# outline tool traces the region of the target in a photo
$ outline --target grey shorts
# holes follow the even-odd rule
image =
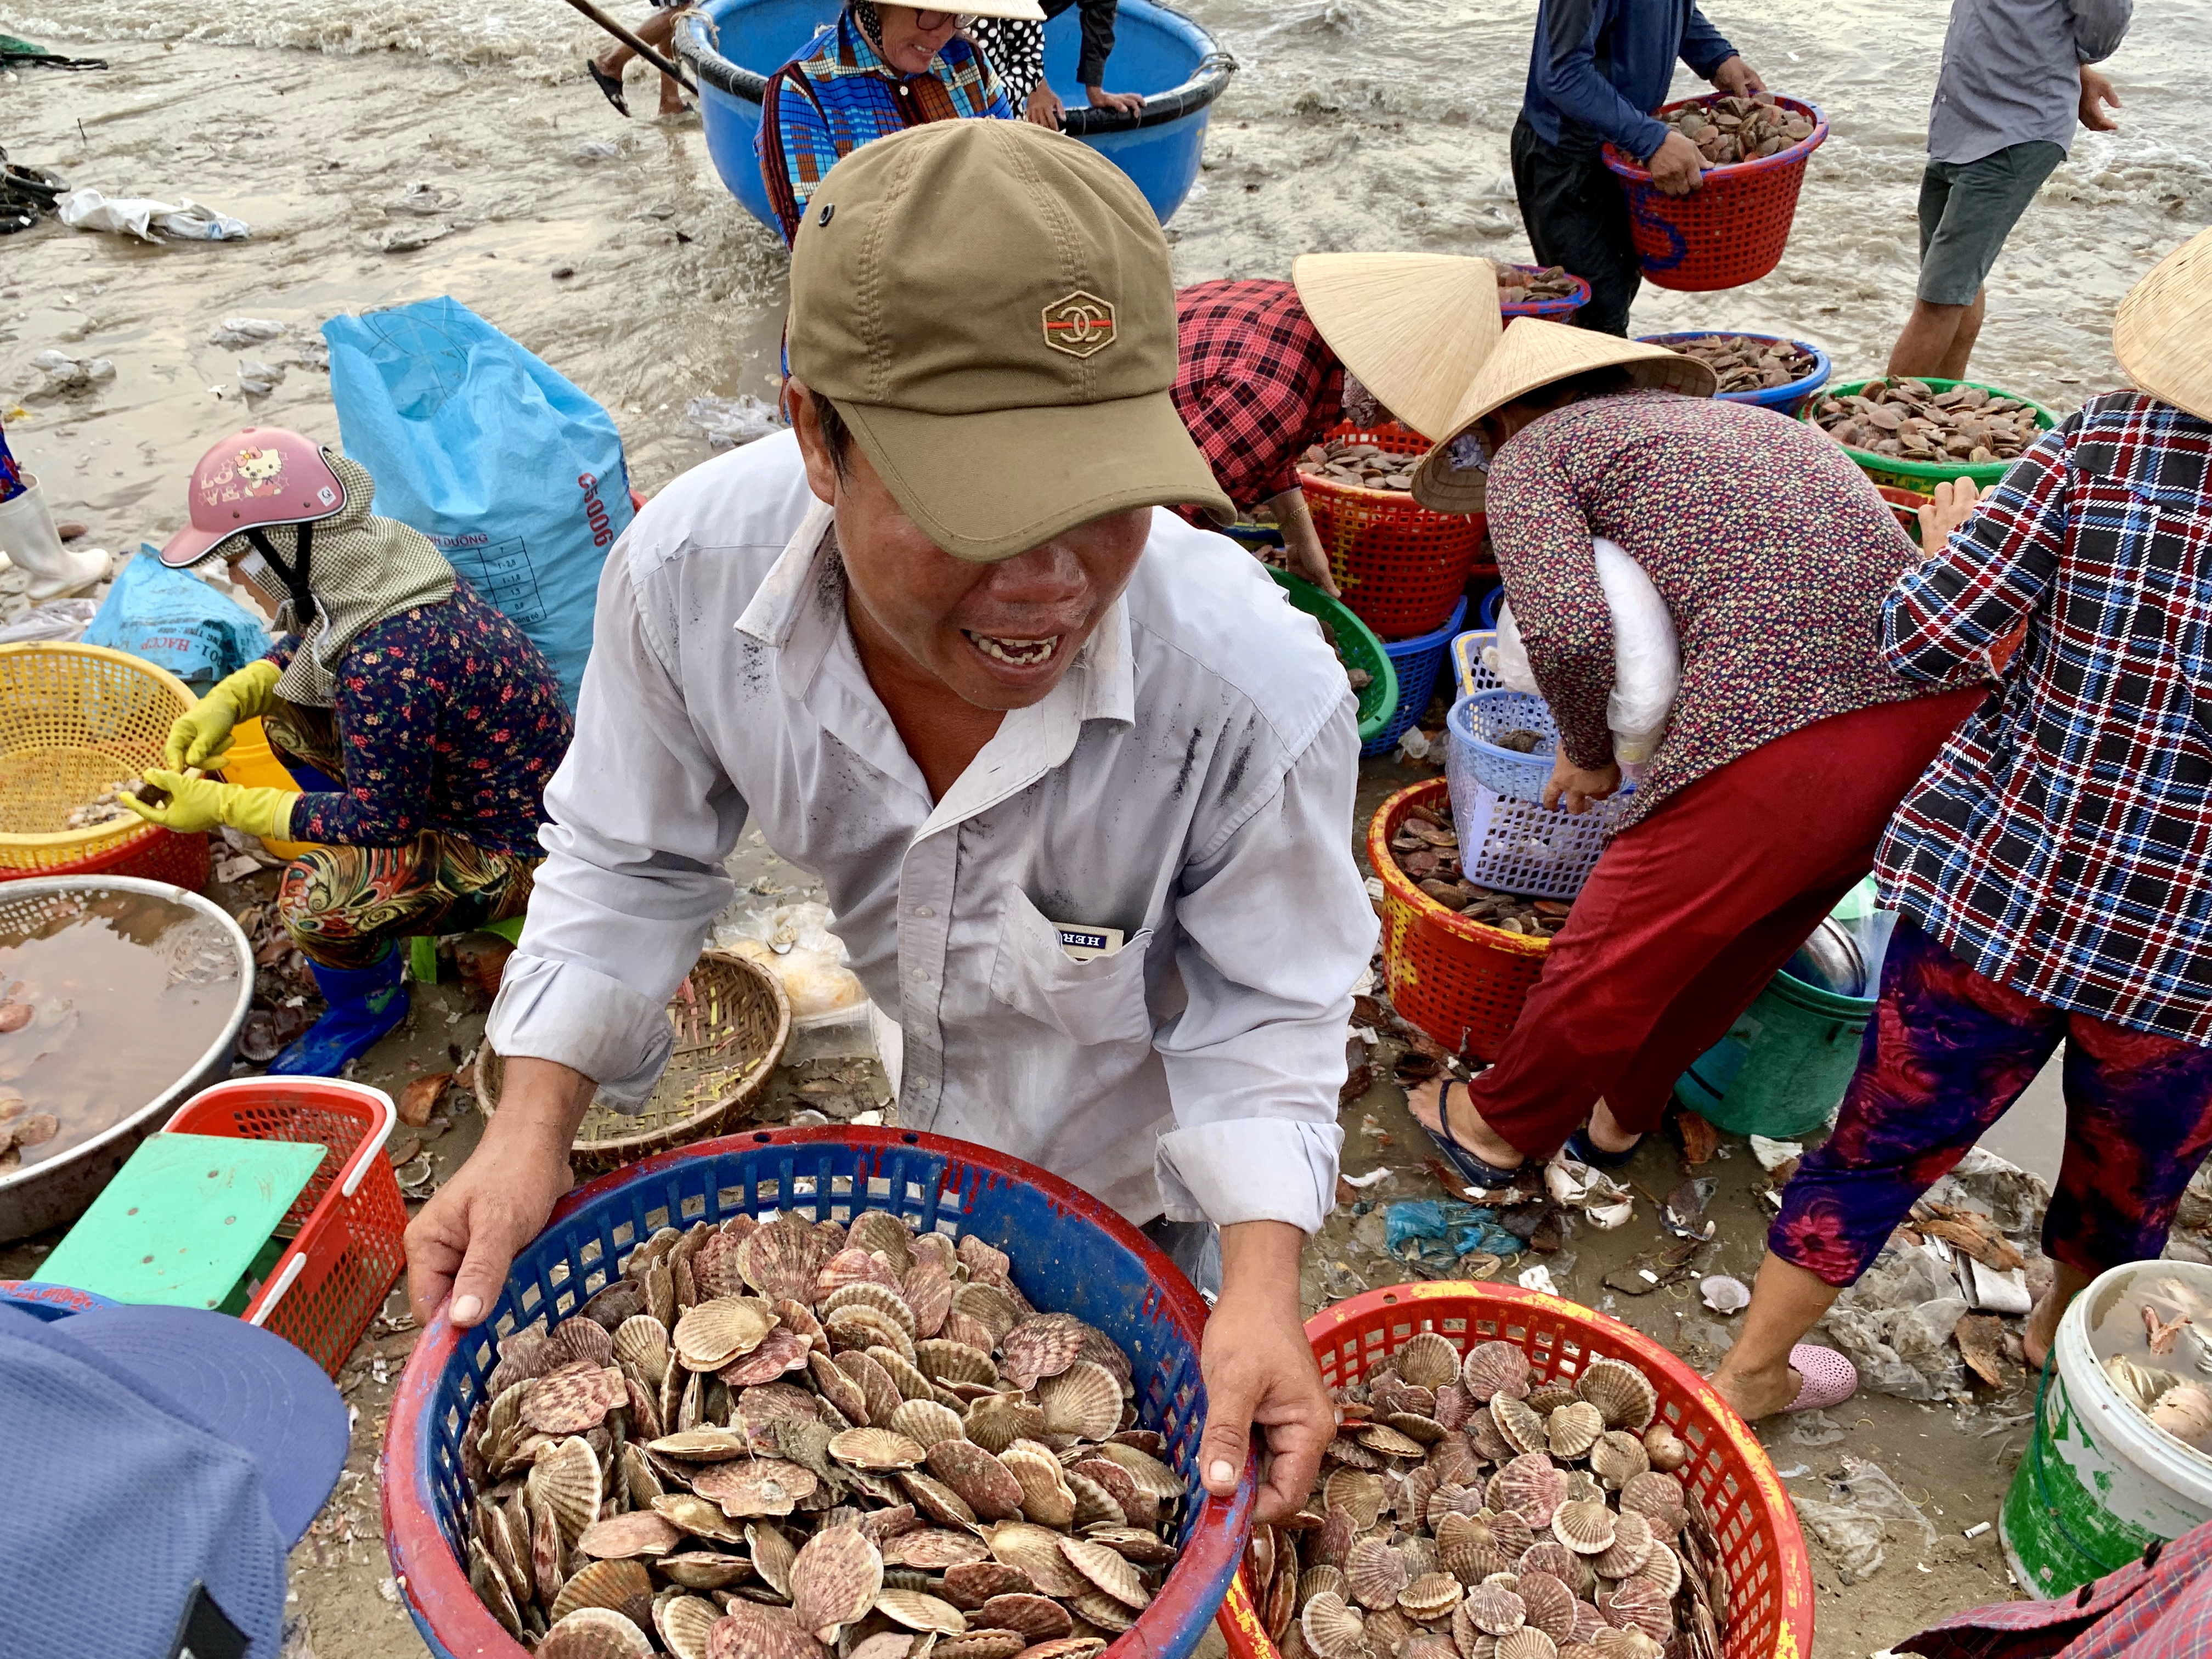
[[[1921,260],[1917,296],[1924,302],[1941,305],[1969,305],[1982,287],[2010,231],[2045,181],[2066,155],[2062,146],[2044,140],[2014,144],[1966,164],[1929,161],[1923,175],[1918,200]]]

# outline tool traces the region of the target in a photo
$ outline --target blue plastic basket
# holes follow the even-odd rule
[[[1206,1406],[1199,1357],[1206,1308],[1186,1279],[1134,1229],[1094,1198],[1030,1164],[969,1143],[896,1130],[836,1126],[734,1135],[655,1155],[594,1181],[563,1199],[544,1231],[518,1257],[488,1322],[462,1332],[441,1311],[416,1345],[393,1401],[383,1465],[384,1525],[392,1570],[422,1640],[439,1659],[525,1659],[525,1653],[475,1597],[460,1559],[466,1490],[459,1442],[496,1358],[495,1337],[569,1316],[617,1274],[629,1253],[660,1227],[793,1210],[811,1218],[847,1222],[864,1209],[887,1208],[925,1231],[975,1234],[1012,1255],[1014,1281],[1037,1306],[1072,1313],[1115,1339],[1133,1360],[1139,1423],[1167,1437],[1169,1460],[1193,1486]],[[1248,1540],[1257,1465],[1251,1459],[1235,1497],[1186,1504],[1179,1559],[1153,1601],[1107,1652],[1135,1659],[1182,1659],[1195,1648],[1231,1581]]]
[[[1505,591],[1501,582],[1484,593],[1478,614],[1480,625],[1483,629],[1492,630],[1496,629],[1499,611],[1505,600]]]
[[[1785,415],[1795,416],[1808,399],[1826,386],[1832,374],[1832,362],[1826,353],[1814,344],[1781,336],[1741,330],[1692,330],[1638,337],[1642,342],[1671,347],[1687,340],[1723,336],[1766,341],[1785,341],[1801,351],[1810,353],[1815,360],[1813,370],[1807,375],[1782,386],[1715,394],[1718,399],[1774,409]]]
[[[1547,704],[1540,696],[1508,690],[1480,691],[1455,703],[1449,726],[1450,742],[1465,750],[1468,765],[1477,780],[1499,795],[1514,800],[1539,801],[1553,769],[1558,745],[1557,729]],[[1526,754],[1497,745],[1496,738],[1516,729],[1541,732],[1544,741],[1536,751]]]
[[[1444,626],[1435,632],[1401,641],[1382,642],[1396,673],[1399,694],[1396,709],[1377,736],[1362,745],[1362,757],[1377,757],[1393,752],[1403,734],[1425,713],[1453,639],[1464,618],[1468,605],[1462,595]]]

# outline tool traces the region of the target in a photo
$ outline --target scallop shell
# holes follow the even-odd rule
[[[1387,1423],[1371,1422],[1358,1425],[1352,1434],[1360,1445],[1383,1456],[1403,1459],[1420,1458],[1425,1453],[1425,1445]]]
[[[1615,1631],[1595,1606],[1589,1601],[1578,1601],[1576,1613],[1577,1622],[1573,1639],[1576,1643],[1593,1647],[1615,1636],[1632,1635],[1640,1643],[1640,1632],[1626,1633]]]
[[[1526,1352],[1517,1346],[1500,1340],[1481,1343],[1469,1351],[1461,1366],[1460,1384],[1473,1401],[1487,1403],[1501,1395],[1512,1398],[1523,1398],[1530,1392],[1532,1371]]]
[[[1670,1474],[1678,1470],[1688,1461],[1691,1448],[1666,1425],[1655,1422],[1644,1431],[1643,1440],[1645,1450],[1654,1470]]]
[[[928,1638],[917,1638],[904,1631],[881,1631],[860,1641],[853,1646],[848,1659],[908,1659],[917,1644]],[[965,1640],[964,1637],[948,1639]]]
[[[1062,1536],[1058,1545],[1069,1563],[1098,1589],[1124,1605],[1139,1609],[1149,1604],[1152,1598],[1135,1567],[1119,1553],[1107,1546],[1087,1540]]]
[[[1530,1407],[1547,1418],[1561,1407],[1573,1402],[1579,1397],[1572,1388],[1555,1379],[1534,1386],[1526,1398]]]
[[[1580,1458],[1595,1445],[1605,1429],[1603,1413],[1595,1405],[1583,1400],[1554,1408],[1546,1424],[1550,1449],[1553,1455],[1571,1459]]]
[[[1599,1577],[1619,1579],[1635,1575],[1656,1547],[1653,1532],[1646,1518],[1632,1511],[1616,1516],[1614,1541],[1591,1559],[1591,1565]]]
[[[756,1298],[729,1297],[701,1303],[684,1312],[675,1324],[672,1340],[677,1358],[692,1371],[712,1371],[757,1347],[775,1323],[774,1317]]]
[[[649,1572],[642,1564],[629,1560],[590,1561],[570,1576],[547,1610],[549,1619],[556,1624],[579,1608],[606,1609],[629,1618],[641,1628],[649,1625],[653,1588]]]
[[[1322,1497],[1327,1506],[1346,1509],[1355,1530],[1363,1531],[1376,1524],[1385,1503],[1386,1484],[1378,1477],[1363,1471],[1341,1469],[1331,1474],[1323,1483]]]
[[[867,1425],[878,1426],[887,1423],[904,1397],[890,1375],[876,1359],[864,1352],[853,1352],[836,1354],[834,1364],[861,1389],[866,1404]]]
[[[1575,1626],[1577,1596],[1569,1584],[1547,1572],[1526,1569],[1518,1574],[1515,1592],[1523,1601],[1527,1625],[1540,1631],[1557,1644],[1570,1640]]]
[[[787,1615],[740,1600],[733,1600],[726,1607],[723,1617],[710,1629],[706,1659],[823,1659],[823,1650],[810,1635],[787,1621]]]
[[[739,1242],[737,1262],[743,1279],[766,1297],[811,1302],[819,1270],[835,1251],[831,1242],[802,1217],[787,1212],[753,1231]]]
[[[1608,1489],[1619,1491],[1630,1480],[1650,1469],[1650,1462],[1641,1440],[1631,1432],[1612,1429],[1601,1436],[1588,1454],[1590,1470]]]
[[[955,1286],[951,1304],[952,1310],[977,1321],[991,1333],[988,1346],[995,1348],[1020,1319],[1020,1310],[1002,1286],[985,1281],[973,1281]]]
[[[1095,1590],[1073,1599],[1069,1607],[1073,1614],[1091,1626],[1117,1635],[1133,1627],[1138,1617],[1137,1611],[1103,1592]]]
[[[878,1547],[852,1526],[830,1527],[814,1534],[799,1552],[789,1574],[794,1621],[824,1644],[836,1642],[839,1629],[867,1613],[883,1587],[884,1565]]]
[[[809,1352],[807,1365],[815,1390],[848,1421],[860,1426],[869,1426],[872,1420],[868,1407],[866,1392],[855,1379],[823,1352]]]
[[[965,1439],[964,1430],[960,1414],[933,1400],[904,1401],[892,1414],[887,1426],[929,1449],[939,1441]]]
[[[1549,1441],[1545,1419],[1520,1399],[1501,1394],[1492,1398],[1487,1410],[1501,1438],[1517,1453],[1548,1451]]]
[[[922,1463],[927,1449],[902,1433],[885,1428],[864,1427],[848,1430],[833,1437],[829,1444],[829,1455],[841,1463],[860,1468],[878,1471],[910,1469]]]
[[[779,1595],[787,1598],[791,1593],[790,1574],[797,1556],[797,1547],[781,1528],[769,1522],[759,1522],[746,1525],[743,1536],[753,1553],[754,1571]]]
[[[932,1650],[933,1659],[1011,1659],[1029,1645],[1025,1638],[1011,1631],[970,1629],[967,1633],[940,1639]]]
[[[790,1514],[799,1501],[814,1494],[820,1484],[815,1474],[795,1463],[765,1457],[713,1464],[699,1471],[693,1480],[694,1492],[719,1504],[726,1516],[733,1519]]]
[[[904,1275],[901,1291],[915,1320],[915,1334],[918,1339],[933,1338],[939,1334],[951,1306],[953,1285],[950,1272],[941,1261],[931,1258],[915,1261]]]
[[[1396,1605],[1409,1616],[1425,1624],[1447,1616],[1462,1598],[1463,1588],[1460,1581],[1447,1572],[1429,1572],[1414,1578],[1399,1592]]]
[[[1509,1560],[1486,1531],[1479,1537],[1470,1537],[1443,1546],[1439,1552],[1440,1564],[1464,1585],[1475,1585],[1507,1567]]]
[[[1058,1375],[1076,1361],[1084,1346],[1085,1328],[1081,1322],[1062,1312],[1031,1316],[1014,1326],[1000,1341],[1000,1370],[1006,1380],[1024,1389],[1036,1387],[1041,1378]]]
[[[697,1595],[674,1595],[655,1601],[653,1614],[654,1627],[674,1659],[703,1659],[711,1628],[723,1616],[714,1602]]]
[[[1651,1583],[1670,1598],[1680,1590],[1684,1578],[1684,1571],[1680,1558],[1670,1545],[1655,1539],[1649,1553],[1634,1575]]]
[[[598,1426],[610,1411],[627,1403],[627,1389],[620,1369],[587,1360],[566,1363],[530,1383],[519,1407],[520,1420],[537,1431],[556,1435],[574,1435]]]
[[[1038,1384],[1038,1402],[1044,1413],[1047,1433],[1073,1435],[1086,1440],[1099,1440],[1113,1431],[1121,1420],[1121,1396],[1119,1384],[1109,1371],[1092,1362],[1079,1360]]]
[[[1115,1549],[1126,1558],[1140,1565],[1157,1565],[1170,1564],[1176,1559],[1176,1547],[1162,1539],[1158,1533],[1140,1527],[1119,1528],[1109,1525],[1091,1527],[1085,1535]],[[1285,1556],[1279,1551],[1279,1573],[1283,1569],[1279,1564],[1284,1559],[1295,1562],[1295,1556]]]
[[[734,1545],[744,1541],[744,1534],[720,1509],[719,1505],[690,1492],[671,1492],[653,1498],[650,1506],[689,1535]]]
[[[1148,1452],[1129,1444],[1109,1441],[1098,1447],[1099,1453],[1129,1473],[1139,1491],[1163,1503],[1182,1498],[1187,1489],[1184,1480],[1171,1467]]]
[[[1307,1567],[1299,1574],[1297,1584],[1297,1606],[1301,1611],[1315,1596],[1326,1592],[1334,1592],[1340,1597],[1348,1593],[1348,1583],[1341,1570],[1333,1565],[1322,1564]]]
[[[1559,1646],[1548,1632],[1531,1626],[1525,1626],[1498,1638],[1494,1652],[1494,1659],[1557,1659]]]
[[[1514,1458],[1503,1466],[1494,1481],[1503,1507],[1522,1517],[1531,1529],[1549,1525],[1559,1505],[1567,1499],[1568,1479],[1543,1453],[1528,1453]]]
[[[1374,1610],[1393,1606],[1411,1578],[1404,1557],[1383,1539],[1370,1537],[1358,1540],[1352,1545],[1345,1571],[1353,1596],[1362,1606]]]
[[[958,1493],[933,1476],[917,1469],[901,1470],[896,1479],[920,1511],[944,1526],[963,1527],[975,1525],[977,1516]]]
[[[957,1492],[981,1521],[1010,1519],[1022,1510],[1027,1491],[1018,1476],[989,1451],[962,1437],[950,1437],[940,1441],[928,1449],[927,1463],[931,1472]]]
[[[1657,1407],[1656,1390],[1640,1370],[1625,1362],[1607,1357],[1590,1360],[1576,1385],[1581,1397],[1601,1408],[1607,1427],[1640,1431],[1651,1423]]]
[[[1534,1530],[1517,1514],[1508,1511],[1483,1516],[1499,1548],[1510,1560],[1516,1560],[1534,1540]]]
[[[912,1340],[897,1321],[870,1306],[854,1303],[823,1318],[823,1327],[833,1352],[867,1350],[880,1346],[894,1352],[911,1364]]]
[[[1035,1644],[1023,1650],[1026,1659],[1097,1659],[1109,1644],[1103,1636],[1078,1635]]]
[[[1497,1399],[1510,1399],[1502,1395],[1494,1399],[1490,1406],[1477,1407],[1465,1428],[1465,1437],[1479,1461],[1501,1462],[1516,1455],[1520,1449],[1510,1444],[1498,1431],[1492,1408]]]
[[[673,1548],[682,1535],[672,1523],[650,1510],[631,1512],[593,1522],[584,1528],[574,1544],[578,1553],[595,1559],[660,1558]]]
[[[686,1589],[708,1591],[729,1588],[743,1582],[752,1571],[746,1557],[715,1552],[688,1551],[663,1557],[655,1564],[657,1571],[674,1583]]]
[[[970,1403],[963,1418],[966,1437],[995,1453],[1002,1454],[1017,1440],[1033,1440],[1046,1432],[1043,1413],[1018,1395],[992,1395]]]
[[[909,1358],[904,1352],[884,1347],[874,1347],[866,1351],[867,1356],[880,1366],[903,1399],[930,1398],[950,1405],[950,1400],[913,1365]]]
[[[1066,1466],[1072,1479],[1079,1475],[1097,1485],[1121,1511],[1127,1521],[1135,1525],[1157,1524],[1158,1502],[1139,1491],[1128,1472],[1108,1460],[1093,1456]]]
[[[672,1347],[667,1329],[658,1321],[641,1313],[625,1319],[615,1328],[610,1343],[614,1361],[635,1368],[643,1378],[657,1387],[664,1379],[672,1358]]]
[[[1059,1552],[1059,1534],[1048,1528],[1026,1522],[1006,1522],[983,1530],[994,1558],[1028,1572],[1038,1592],[1046,1595],[1071,1595],[1081,1594],[1091,1585]]]
[[[966,1382],[995,1384],[999,1379],[999,1368],[988,1353],[960,1342],[936,1337],[915,1343],[915,1366],[931,1380],[943,1383]]]
[[[1554,1577],[1563,1583],[1573,1597],[1586,1593],[1593,1577],[1587,1559],[1571,1550],[1547,1534],[1528,1547],[1516,1559],[1513,1569],[1518,1575]]]
[[[945,1571],[949,1577],[951,1571],[974,1566],[997,1566],[988,1560],[988,1550],[980,1540],[969,1534],[947,1528],[922,1527],[886,1540],[883,1546],[886,1563],[931,1571]]]
[[[854,1217],[847,1230],[846,1239],[847,1247],[883,1255],[897,1273],[903,1275],[912,1264],[910,1240],[914,1236],[902,1219],[883,1209],[870,1209]]]
[[[1408,1338],[1392,1356],[1396,1372],[1408,1385],[1431,1389],[1458,1382],[1462,1375],[1462,1359],[1459,1351],[1443,1336],[1433,1331],[1422,1331]]]
[[[728,1461],[748,1455],[752,1447],[744,1431],[707,1424],[658,1437],[649,1443],[650,1449],[662,1456],[685,1462],[712,1462]]]
[[[1030,1582],[1025,1573],[1006,1564],[988,1559],[966,1560],[951,1565],[944,1571],[943,1578],[946,1596],[964,1611],[974,1613],[995,1596],[1030,1592]]]
[[[556,1618],[534,1650],[544,1659],[649,1659],[653,1651],[652,1641],[639,1626],[620,1613],[598,1606],[586,1606]]]
[[[957,1634],[968,1630],[968,1618],[958,1609],[940,1598],[919,1591],[885,1589],[876,1597],[875,1609],[894,1622],[915,1631]]]
[[[816,1303],[816,1310],[826,1330],[831,1319],[847,1307],[863,1306],[880,1314],[899,1326],[910,1339],[915,1334],[916,1322],[913,1310],[905,1301],[901,1291],[871,1279],[846,1283]],[[856,1253],[848,1251],[834,1261]]]
[[[1322,1590],[1306,1601],[1299,1616],[1299,1627],[1306,1643],[1318,1659],[1355,1659],[1365,1652],[1364,1622],[1358,1613],[1347,1603],[1342,1595],[1334,1590]]]
[[[1616,1533],[1617,1516],[1601,1500],[1583,1500],[1564,1504],[1553,1518],[1552,1529],[1558,1540],[1578,1553],[1594,1556],[1611,1546]]]
[[[595,1320],[579,1315],[562,1322],[550,1331],[544,1354],[546,1371],[575,1361],[587,1361],[602,1367],[614,1363],[611,1334]]]
[[[1028,1519],[1048,1526],[1066,1527],[1073,1524],[1076,1501],[1060,1461],[1046,1448],[1033,1441],[1016,1440],[1000,1455],[1002,1466],[1012,1474],[1024,1492],[1021,1506]]]
[[[1639,1513],[1652,1523],[1655,1533],[1670,1536],[1680,1529],[1686,1512],[1685,1489],[1675,1476],[1655,1470],[1632,1478],[1623,1485],[1620,1495],[1620,1507],[1624,1513]]]
[[[1468,1620],[1478,1632],[1495,1637],[1521,1627],[1526,1618],[1526,1605],[1516,1591],[1487,1583],[1468,1589],[1465,1601]]]
[[[746,1288],[739,1262],[740,1236],[720,1231],[704,1241],[691,1258],[690,1270],[696,1294],[707,1299],[745,1293]]]
[[[1060,1639],[1072,1633],[1073,1625],[1068,1611],[1057,1601],[1033,1592],[1016,1592],[994,1596],[976,1610],[975,1623],[978,1626],[1010,1629],[1032,1642]],[[1091,1593],[1093,1588],[1062,1560],[1059,1566],[1069,1582],[1081,1587],[1069,1592],[1070,1595]]]
[[[1598,1599],[1599,1609],[1616,1628],[1637,1630],[1661,1643],[1674,1629],[1669,1598],[1649,1581],[1632,1577],[1616,1584],[1609,1594],[1601,1589]]]
[[[597,1516],[603,1485],[599,1461],[590,1444],[580,1437],[557,1441],[541,1449],[529,1472],[525,1486],[533,1508],[542,1504],[550,1508],[558,1522],[563,1543],[571,1544]]]
[[[1127,1526],[1129,1518],[1111,1493],[1087,1476],[1066,1468],[1065,1478],[1075,1502],[1074,1527],[1079,1530],[1103,1522],[1116,1526]]]
[[[756,1349],[718,1370],[719,1378],[731,1389],[744,1389],[772,1382],[791,1371],[806,1370],[812,1354],[808,1340],[795,1332],[779,1327],[771,1329]]]

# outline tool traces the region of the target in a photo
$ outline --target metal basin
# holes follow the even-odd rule
[[[1200,24],[1152,0],[1121,0],[1108,81],[1112,88],[1145,93],[1145,108],[1136,116],[1091,108],[1074,77],[1079,51],[1079,13],[1073,7],[1045,26],[1046,77],[1067,106],[1066,131],[1109,156],[1132,178],[1163,223],[1179,208],[1198,177],[1210,105],[1225,87],[1235,64]],[[842,9],[839,0],[708,0],[701,9],[685,13],[676,24],[673,51],[689,65],[700,87],[702,118],[711,160],[726,186],[756,219],[776,228],[755,149],[767,76],[788,61]]]
[[[71,1221],[83,1212],[146,1137],[160,1129],[179,1104],[208,1084],[228,1076],[238,1034],[249,1010],[254,987],[254,966],[250,943],[235,921],[219,907],[198,894],[170,884],[135,878],[94,877],[27,878],[0,888],[0,915],[21,915],[22,907],[59,896],[130,892],[164,898],[217,922],[231,944],[239,975],[237,996],[220,1036],[169,1086],[85,1144],[56,1157],[0,1174],[0,1243],[13,1240]]]

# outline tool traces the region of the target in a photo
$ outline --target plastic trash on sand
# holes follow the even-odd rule
[[[1828,1553],[1846,1584],[1869,1577],[1884,1565],[1886,1542],[1919,1550],[1932,1550],[1938,1541],[1936,1528],[1886,1470],[1873,1462],[1846,1456],[1842,1461],[1843,1474],[1828,1480],[1831,1503],[1790,1494],[1801,1522]]]
[[[844,963],[842,942],[830,931],[831,912],[818,902],[754,909],[714,927],[715,947],[751,958],[777,977],[791,1003],[794,1027],[806,1029],[865,1018],[871,1002],[860,981]]]
[[[1863,1388],[1915,1401],[1942,1400],[1964,1390],[1967,1382],[1951,1334],[1968,1307],[1951,1267],[1929,1247],[1889,1244],[1872,1268],[1832,1304],[1824,1322],[1830,1338],[1856,1365]]]
[[[775,406],[748,393],[732,398],[705,395],[692,398],[684,405],[685,422],[701,432],[714,449],[720,450],[744,445],[781,430],[784,423]]]
[[[60,198],[55,209],[63,223],[75,228],[131,234],[157,244],[166,236],[207,242],[246,240],[251,234],[246,222],[185,198],[174,205],[149,198],[109,198],[97,190],[83,186]]]
[[[1401,1254],[1404,1244],[1416,1240],[1446,1244],[1455,1257],[1478,1252],[1502,1256],[1516,1255],[1527,1248],[1522,1241],[1498,1224],[1497,1212],[1455,1200],[1404,1200],[1389,1206],[1386,1212],[1386,1247],[1392,1255]]]

